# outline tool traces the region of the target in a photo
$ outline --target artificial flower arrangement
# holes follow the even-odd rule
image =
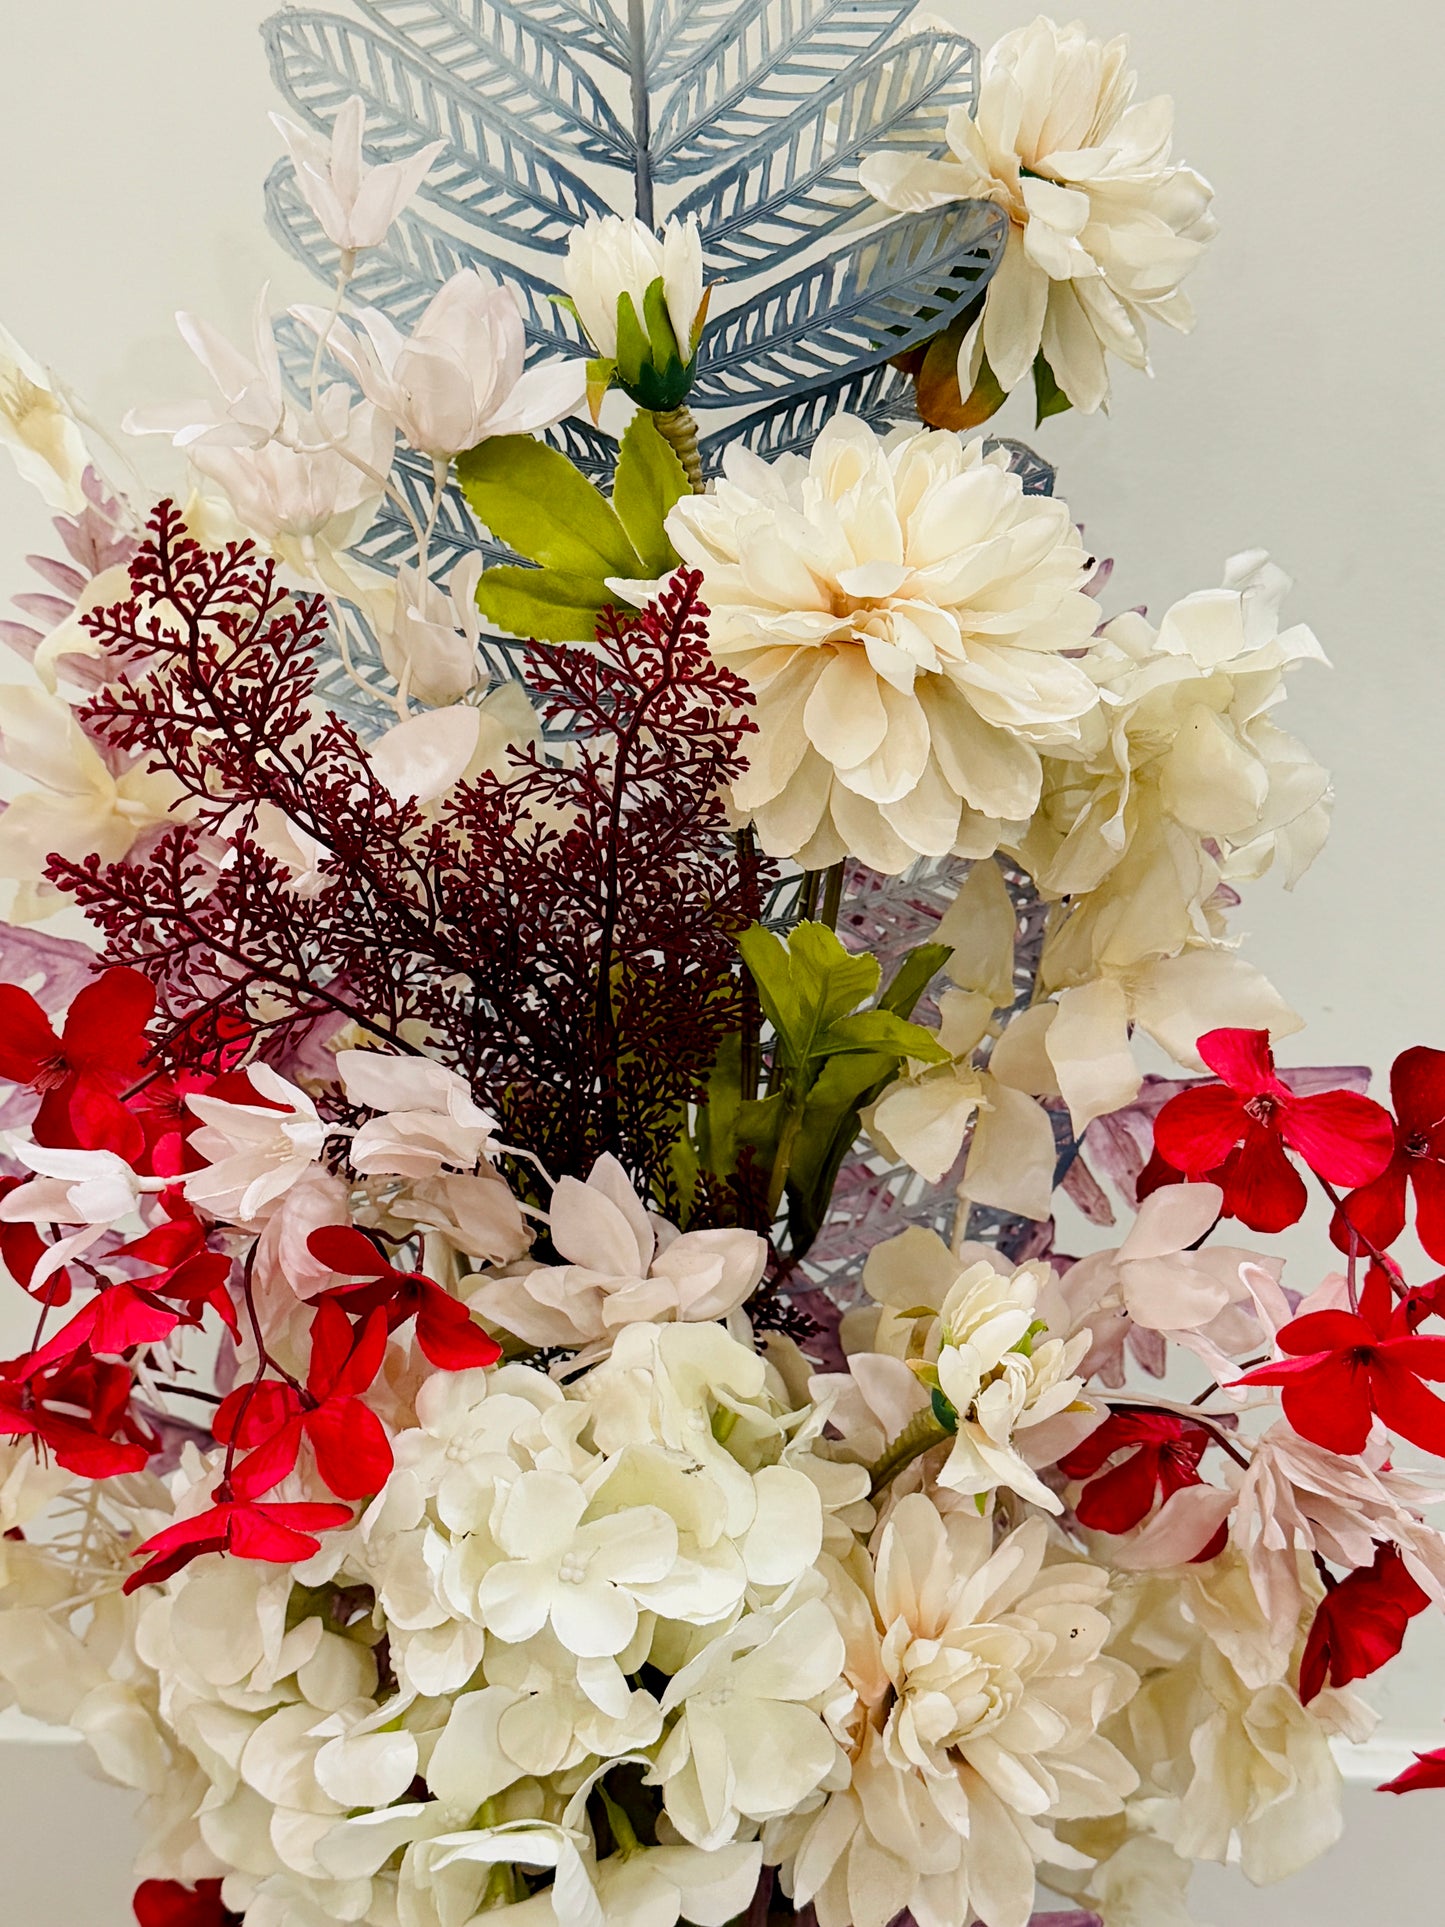
[[[1237,882],[1306,866],[1325,832],[1328,779],[1273,715],[1314,636],[1279,621],[1286,581],[1257,554],[1162,614],[1106,614],[1106,580],[1037,455],[970,431],[1028,383],[1040,416],[1105,405],[1113,360],[1145,366],[1148,323],[1189,324],[1182,282],[1212,233],[1208,184],[1172,159],[1169,102],[1136,102],[1126,48],[1040,18],[988,54],[894,0],[365,0],[355,17],[286,10],[266,30],[276,74],[298,113],[267,194],[277,231],[331,280],[329,303],[259,319],[248,350],[182,316],[214,399],[135,419],[189,456],[190,498],[146,508],[121,496],[51,377],[9,344],[0,427],[54,506],[66,551],[3,634],[35,676],[0,688],[5,760],[23,780],[0,820],[0,870],[14,882],[0,1002],[6,1136],[0,1257],[35,1309],[31,1346],[0,1368],[0,1677],[22,1709],[82,1733],[106,1774],[142,1793],[141,1927],[448,1927],[813,1921],[820,1927],[1185,1923],[1192,1865],[1236,1856],[1257,1883],[1292,1874],[1339,1834],[1337,1738],[1370,1730],[1355,1688],[1445,1596],[1445,1543],[1400,1449],[1445,1455],[1445,1303],[1390,1256],[1411,1215],[1426,1253],[1445,1262],[1445,1052],[1410,1050],[1393,1067],[1393,1114],[1363,1094],[1364,1073],[1277,1070],[1271,1044],[1300,1021],[1228,939]],[[1232,1236],[1288,1229],[1318,1193],[1342,1269],[1301,1289]],[[1129,1216],[1114,1248],[1071,1259],[1054,1242],[1060,1191],[1097,1226]],[[1178,1079],[1142,1075],[1136,1034],[1174,1057]],[[1445,1783],[1445,1752],[1395,1785]]]

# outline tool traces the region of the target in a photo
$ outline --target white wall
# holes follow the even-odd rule
[[[1202,321],[1192,339],[1160,338],[1154,382],[1120,371],[1112,419],[1052,421],[1034,440],[1061,467],[1063,488],[1097,548],[1118,558],[1111,596],[1155,607],[1214,580],[1230,551],[1262,544],[1298,577],[1294,612],[1319,630],[1336,670],[1302,679],[1286,719],[1336,771],[1338,825],[1328,850],[1293,898],[1263,885],[1240,913],[1253,955],[1310,1020],[1294,1061],[1387,1063],[1410,1042],[1445,1043],[1440,1001],[1442,811],[1437,770],[1445,670],[1439,615],[1442,407],[1438,338],[1445,286],[1439,219],[1439,101],[1445,22],[1424,0],[1211,0],[1091,0],[1090,27],[1133,34],[1145,88],[1177,96],[1180,151],[1217,183],[1223,234],[1193,285]],[[261,228],[261,182],[277,147],[264,113],[273,104],[256,29],[267,0],[9,0],[0,30],[0,318],[112,422],[131,404],[196,391],[169,317],[185,304],[241,335],[261,280],[271,275],[278,306],[308,287]],[[124,1919],[116,1798],[88,1790],[61,1747],[0,1746],[0,1845],[6,1871],[0,1920],[114,1927]],[[1350,1844],[1289,1894],[1252,1903],[1220,1898],[1218,1913],[1266,1927],[1383,1917],[1421,1923],[1440,1917],[1430,1868],[1431,1810],[1361,1794]],[[1416,1632],[1386,1699],[1392,1733],[1445,1739],[1445,1642]],[[21,558],[46,540],[44,512],[0,462],[0,593],[27,587]],[[985,43],[1034,11],[1011,0],[933,0]],[[1031,434],[1021,403],[1009,432]]]

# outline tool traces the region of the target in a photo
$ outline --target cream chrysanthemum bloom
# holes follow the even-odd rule
[[[714,654],[746,677],[756,694],[758,733],[733,798],[770,853],[822,868],[851,852],[874,869],[895,874],[920,855],[988,854],[1004,821],[1027,819],[1039,801],[1040,748],[1074,742],[1098,692],[1071,653],[1090,644],[1097,607],[1083,591],[1089,562],[1064,504],[1026,495],[1003,455],[944,431],[899,431],[882,440],[853,416],[836,416],[821,432],[808,459],[787,456],[770,465],[733,444],[714,493],[678,502],[667,523],[682,561],[702,571]]]
[[[765,1860],[782,1860],[784,1882],[798,1904],[812,1900],[821,1927],[883,1927],[906,1908],[921,1927],[944,1927],[979,1916],[995,1927],[1025,1927],[1033,1910],[1037,1864],[1071,1856],[1053,1837],[1051,1819],[1116,1814],[1136,1783],[1132,1768],[1097,1728],[1127,1702],[1137,1682],[1130,1668],[1101,1654],[1109,1632],[1107,1577],[1101,1570],[1070,1558],[1049,1561],[1049,1528],[1032,1519],[995,1548],[991,1524],[968,1511],[941,1516],[930,1498],[916,1494],[901,1499],[879,1538],[870,1600],[841,1566],[831,1576],[830,1598],[844,1634],[850,1701],[835,1708],[835,1724],[850,1760],[850,1782],[816,1809],[772,1825],[765,1832]]]
[[[1187,332],[1194,312],[1180,285],[1215,233],[1209,182],[1171,159],[1173,103],[1166,95],[1132,105],[1137,78],[1128,65],[1128,40],[1094,41],[1079,23],[1063,27],[1043,17],[1001,38],[985,59],[975,117],[958,106],[946,123],[951,158],[939,161],[886,150],[865,160],[860,179],[877,200],[907,213],[968,199],[993,201],[1008,210],[1011,226],[1004,258],[988,289],[982,325],[965,341],[960,359],[960,387],[967,396],[986,361],[1006,393],[1024,380],[1040,351],[1069,402],[1089,413],[1106,404],[1109,395],[1108,354],[1147,369],[1147,324],[1153,319]]]

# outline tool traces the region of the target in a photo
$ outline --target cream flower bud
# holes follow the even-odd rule
[[[69,513],[79,513],[86,504],[80,481],[86,465],[86,452],[79,428],[43,371],[5,329],[0,328],[0,442],[9,448],[22,477],[36,487],[50,507]]]
[[[365,103],[354,95],[338,111],[328,141],[277,113],[270,116],[286,144],[296,170],[297,185],[328,237],[337,247],[349,252],[378,245],[406,204],[410,201],[446,143],[431,142],[405,160],[368,167],[363,154]]]
[[[628,394],[646,408],[665,409],[679,405],[686,393],[706,308],[701,238],[696,219],[668,221],[660,238],[641,221],[616,215],[590,218],[570,239],[564,281],[576,314],[597,353]]]

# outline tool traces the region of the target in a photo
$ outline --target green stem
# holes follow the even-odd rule
[[[698,423],[685,402],[673,409],[655,412],[653,418],[658,429],[674,450],[686,474],[693,493],[699,495],[706,491],[700,452]]]
[[[952,1436],[938,1421],[929,1405],[916,1414],[914,1418],[871,1469],[870,1497],[877,1497],[903,1469],[929,1450]]]
[[[771,1170],[768,1193],[769,1218],[775,1216],[781,1204],[790,1170],[792,1156],[800,1133],[806,1107],[806,1094],[791,1097],[780,1127],[778,1142]]]

